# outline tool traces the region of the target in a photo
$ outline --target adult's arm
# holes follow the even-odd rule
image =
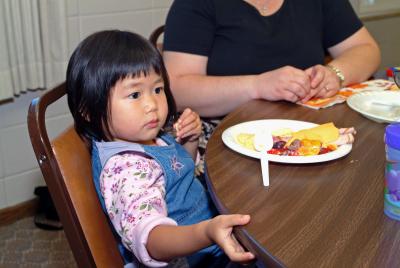
[[[310,68],[307,71],[312,78],[311,83],[312,89],[309,95],[305,97],[302,101],[306,101],[312,97],[329,97],[337,93],[341,86],[357,83],[367,80],[377,69],[380,63],[380,51],[377,44],[365,27],[362,27],[353,34],[337,44],[330,47],[328,50],[331,55],[333,60],[328,63],[328,65],[338,68],[343,74],[345,79],[341,85],[340,81],[335,72],[328,66],[317,65]]]
[[[168,51],[164,51],[163,55],[170,79],[171,88],[179,110],[189,107],[198,112],[202,116],[217,116],[224,115],[228,113],[240,104],[249,100],[255,97],[252,91],[254,75],[242,76],[206,76],[206,69],[208,57],[204,56],[186,53]]]
[[[365,27],[362,27],[361,29],[343,41],[327,49],[334,59],[329,64],[336,67],[341,70],[345,77],[344,84],[347,85],[364,81],[368,79],[377,69],[381,61],[380,50],[377,44]]]
[[[330,64],[341,70],[345,78],[344,85],[360,82],[369,78],[378,67],[380,63],[380,51],[378,46],[374,40],[357,16],[350,4],[348,0],[336,0],[338,1],[323,0],[324,16],[324,31],[327,35],[324,35],[324,42],[333,59]]]
[[[286,66],[273,71],[263,73],[259,75],[225,76],[207,76],[206,71],[208,57],[187,53],[168,51],[164,51],[163,56],[170,78],[172,90],[179,110],[190,107],[202,116],[209,117],[225,115],[241,104],[246,102],[251,99],[286,100],[294,102],[303,97],[308,93],[310,86],[308,77],[304,71],[292,67]]]

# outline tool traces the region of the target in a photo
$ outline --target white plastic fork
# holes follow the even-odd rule
[[[260,159],[262,175],[263,183],[264,186],[269,186],[269,160],[267,151],[271,149],[273,145],[273,140],[272,136],[270,132],[266,130],[262,130],[255,133],[254,142],[254,147],[259,153],[260,151]]]

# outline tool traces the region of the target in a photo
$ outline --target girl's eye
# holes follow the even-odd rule
[[[139,98],[140,94],[139,92],[135,92],[129,95],[129,97],[133,99],[135,99]]]
[[[156,94],[160,94],[163,90],[163,87],[156,87],[158,88],[154,88],[156,89],[154,90]]]

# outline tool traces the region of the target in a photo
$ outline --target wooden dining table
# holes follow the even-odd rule
[[[315,110],[287,102],[271,102],[260,100],[254,100],[242,105],[225,117],[216,129],[208,143],[205,156],[205,167],[206,181],[211,195],[220,213],[225,214],[238,213],[251,215],[251,221],[247,226],[235,228],[235,234],[239,240],[247,249],[255,254],[259,262],[269,267],[400,267],[400,222],[388,218],[384,213],[383,204],[385,161],[384,130],[386,125],[372,121],[352,110],[344,103],[325,109]],[[260,160],[242,154],[229,148],[223,143],[221,135],[227,128],[243,122],[262,119],[289,119],[317,123],[333,122],[337,127],[354,127],[357,132],[351,152],[343,157],[322,163],[292,164],[269,162],[270,186],[264,187],[262,181]]]

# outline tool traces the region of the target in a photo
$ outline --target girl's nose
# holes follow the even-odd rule
[[[145,102],[144,109],[145,107],[145,112],[147,113],[152,112],[156,110],[157,106],[156,100],[151,96],[147,96],[149,97],[146,97]]]

